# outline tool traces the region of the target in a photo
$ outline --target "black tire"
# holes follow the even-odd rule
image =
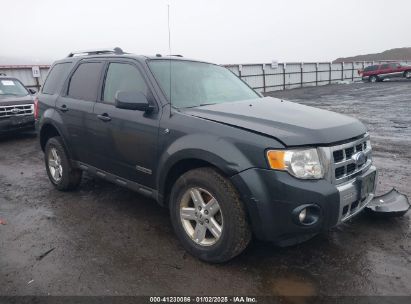
[[[48,140],[45,146],[45,152],[44,157],[46,168],[47,174],[51,182],[58,190],[63,191],[67,191],[72,190],[78,187],[81,181],[82,175],[82,170],[74,168],[71,165],[62,141],[58,135],[57,137],[53,137]],[[57,180],[52,175],[49,164],[49,156],[52,149],[55,149],[60,159],[60,163],[62,170],[61,178]]]
[[[406,71],[404,73],[404,77],[407,79],[411,79],[411,70]]]
[[[247,219],[244,205],[241,201],[237,191],[229,180],[214,169],[205,167],[191,170],[180,176],[173,186],[170,197],[170,209],[171,221],[175,232],[186,250],[194,256],[204,261],[212,263],[221,263],[229,260],[241,253],[247,246],[251,239],[251,231]],[[215,244],[207,246],[202,245],[195,242],[186,231],[180,217],[180,205],[184,194],[194,187],[198,187],[203,189],[210,193],[218,202],[222,214],[223,222],[221,235]]]
[[[381,79],[377,76],[374,75],[369,77],[369,82],[373,83],[381,81],[379,80]]]

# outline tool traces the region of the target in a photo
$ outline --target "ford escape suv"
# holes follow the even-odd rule
[[[284,246],[304,241],[322,231],[346,221],[361,211],[374,197],[376,170],[372,164],[370,138],[364,125],[354,118],[270,97],[262,97],[228,70],[218,65],[171,56],[140,56],[128,54],[117,48],[113,50],[102,50],[72,53],[68,57],[54,63],[39,96],[39,116],[40,143],[45,155],[45,167],[51,183],[59,190],[70,190],[79,186],[83,172],[102,178],[150,197],[169,209],[173,227],[185,249],[198,258],[210,262],[221,262],[229,260],[244,250],[252,236]]]
[[[35,93],[27,88],[17,79],[13,77],[10,77],[4,74],[0,74],[0,134],[19,132],[23,131],[34,130],[35,126],[35,118],[37,106],[37,101],[33,95]]]

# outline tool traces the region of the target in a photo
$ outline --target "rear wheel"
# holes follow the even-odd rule
[[[78,169],[73,168],[71,165],[63,144],[60,137],[51,137],[47,142],[45,148],[45,160],[46,170],[49,178],[52,183],[58,190],[65,191],[74,189],[80,184],[82,175],[82,171]]]
[[[405,78],[409,79],[410,77],[411,79],[411,69],[410,71],[406,71],[404,74]]]
[[[189,171],[180,177],[174,184],[170,198],[170,212],[173,228],[186,250],[196,257],[208,262],[218,263],[227,261],[241,253],[247,246],[251,238],[251,232],[246,217],[246,213],[243,205],[236,190],[229,180],[212,168],[200,168]]]
[[[372,83],[376,83],[375,82],[379,81],[379,77],[374,75],[369,77],[369,81]]]

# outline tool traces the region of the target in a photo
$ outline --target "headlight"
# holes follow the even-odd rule
[[[287,171],[292,175],[298,178],[303,179],[319,179],[324,177],[324,168],[320,161],[317,150],[318,149],[312,148],[302,150],[298,149],[292,150],[271,150],[267,151],[267,158],[271,169]]]

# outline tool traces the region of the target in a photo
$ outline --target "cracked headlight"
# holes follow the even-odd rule
[[[277,170],[288,171],[292,175],[298,178],[303,179],[320,179],[324,177],[324,168],[321,162],[316,148],[311,148],[309,149],[301,149],[279,150],[271,150],[267,151],[267,158],[270,168]]]

